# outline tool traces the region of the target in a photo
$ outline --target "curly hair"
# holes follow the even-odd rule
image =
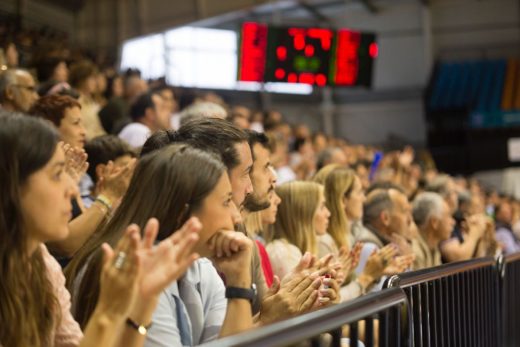
[[[37,100],[30,110],[29,109],[29,114],[34,116],[39,117],[46,119],[50,121],[57,127],[59,127],[62,119],[64,118],[66,109],[76,107],[81,108],[81,106],[77,100],[71,97],[66,95],[61,95],[56,94],[52,95],[45,96]]]

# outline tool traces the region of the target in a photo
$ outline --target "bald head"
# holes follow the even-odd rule
[[[24,112],[24,113],[28,112],[31,107],[38,98],[35,82],[32,76],[28,71],[21,69],[9,69],[0,75],[0,102],[3,108],[9,111]]]

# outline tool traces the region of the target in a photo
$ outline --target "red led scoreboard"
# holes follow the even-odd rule
[[[378,49],[374,34],[361,32],[345,29],[334,30],[323,28],[281,27],[249,22],[242,25],[238,77],[238,81],[303,83],[319,86],[364,86],[371,87],[373,60],[377,57]]]

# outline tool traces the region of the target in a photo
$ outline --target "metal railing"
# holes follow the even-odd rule
[[[486,346],[495,347],[499,345],[500,337],[501,304],[500,285],[500,275],[497,265],[497,261],[493,258],[482,258],[461,262],[448,264],[437,267],[402,274],[391,277],[386,281],[385,286],[389,288],[396,287],[403,289],[408,298],[412,315],[411,332],[414,346],[440,346],[444,347],[457,346]]]
[[[506,347],[515,347],[520,346],[520,266],[520,253],[516,253],[499,259],[499,263],[502,279],[501,283],[502,305],[501,325],[502,327],[502,339],[499,345]]]
[[[217,340],[204,345],[208,347],[233,346],[261,347],[268,346],[285,346],[303,341],[314,340],[322,334],[330,331],[329,346],[341,347],[342,326],[349,325],[348,337],[350,341],[350,347],[360,346],[360,336],[364,335],[363,344],[367,347],[373,347],[378,340],[377,345],[381,347],[400,347],[409,344],[410,336],[403,331],[409,324],[407,297],[401,289],[396,288],[370,294],[354,300],[267,326],[253,330],[249,332]]]
[[[437,267],[391,276],[385,283],[384,290],[357,299],[241,334],[211,342],[204,346],[219,346],[285,346],[304,341],[310,341],[312,346],[323,346],[324,340],[331,346],[342,346],[342,335],[349,336],[349,347],[360,346],[373,347],[434,346],[445,347],[464,346],[515,347],[520,346],[520,253],[494,259],[490,257],[448,264]],[[328,339],[323,339],[324,333],[330,333]]]

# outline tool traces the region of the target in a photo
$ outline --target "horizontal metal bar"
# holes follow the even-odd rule
[[[438,279],[459,273],[489,266],[496,266],[496,260],[492,257],[487,257],[465,261],[446,264],[439,266],[416,271],[403,273],[392,277],[385,283],[385,287],[400,287],[402,288],[430,281]]]
[[[516,261],[520,260],[520,252],[518,252],[505,256],[504,259],[505,263],[515,262]]]
[[[217,340],[203,345],[208,347],[227,346],[246,346],[250,347],[261,346],[275,346],[286,345],[303,340],[334,329],[343,325],[358,321],[392,307],[403,305],[407,305],[407,297],[401,289],[397,288],[391,289],[369,294],[355,300],[303,315],[230,337]]]

